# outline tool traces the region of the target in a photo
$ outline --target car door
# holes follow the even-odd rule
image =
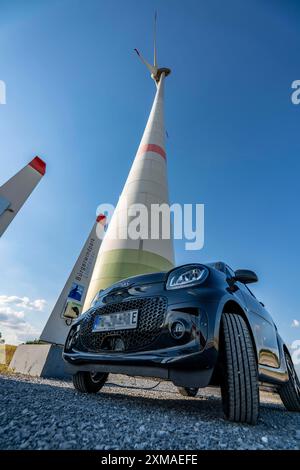
[[[245,285],[239,282],[235,283],[243,294],[248,312],[248,316],[256,341],[258,356],[258,360],[259,364],[275,368],[280,368],[280,360],[276,329],[275,325],[270,314],[260,302],[256,298],[249,288]]]

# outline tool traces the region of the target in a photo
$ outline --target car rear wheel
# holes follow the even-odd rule
[[[73,384],[76,390],[82,393],[96,393],[102,388],[105,383],[107,379],[108,375],[107,373],[94,373],[85,371],[81,371],[73,375]]]
[[[285,356],[288,372],[289,378],[288,382],[283,385],[279,390],[279,394],[283,403],[287,410],[292,411],[300,412],[300,382],[294,367],[292,360],[289,355],[285,352]]]
[[[199,388],[193,387],[178,387],[178,392],[182,395],[188,397],[195,397],[197,395]]]
[[[251,424],[256,424],[259,412],[259,389],[257,363],[251,337],[246,323],[242,317],[236,314],[226,313],[222,316],[220,343],[220,356],[221,388],[223,408],[226,417],[231,421],[246,423]]]

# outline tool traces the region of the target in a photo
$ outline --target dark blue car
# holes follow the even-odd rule
[[[148,274],[132,277],[117,283],[99,293],[92,306],[71,327],[65,346],[63,356],[72,374],[75,388],[81,392],[96,393],[101,389],[110,373],[159,378],[172,381],[183,395],[195,396],[200,387],[221,386],[224,413],[229,420],[253,424],[257,421],[259,410],[259,386],[278,392],[287,410],[300,412],[300,386],[288,348],[280,336],[270,314],[249,289],[248,284],[258,281],[255,272],[247,270],[234,271],[223,262],[207,264],[190,264],[175,268],[169,272]]]

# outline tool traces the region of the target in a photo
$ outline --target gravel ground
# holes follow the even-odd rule
[[[111,375],[108,382],[98,395],[83,395],[76,392],[70,382],[15,376],[0,375],[0,394],[1,398],[0,419],[0,449],[162,449],[294,449],[300,449],[300,414],[287,412],[276,395],[261,393],[261,415],[257,426],[240,425],[228,422],[223,417],[218,389],[201,390],[196,398],[187,398],[180,396],[173,385],[163,382],[154,390],[145,390],[141,388],[156,385],[154,381]]]

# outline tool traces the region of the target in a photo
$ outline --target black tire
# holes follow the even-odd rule
[[[96,373],[96,374],[89,372],[85,371],[81,371],[72,376],[73,384],[76,390],[82,393],[96,393],[102,388],[105,383],[107,379],[108,375],[107,373]]]
[[[178,388],[178,392],[182,395],[188,397],[195,397],[197,395],[199,388],[193,387],[176,387]]]
[[[228,420],[241,423],[256,424],[259,413],[259,392],[258,373],[256,357],[251,338],[247,325],[243,318],[237,314],[225,313],[222,318],[221,326],[220,347],[220,367],[222,379],[221,384],[222,401],[224,413]]]
[[[289,381],[284,384],[279,390],[279,394],[282,401],[287,410],[296,412],[300,412],[300,382],[294,367],[292,360],[289,355],[285,351],[285,356],[289,377]]]

